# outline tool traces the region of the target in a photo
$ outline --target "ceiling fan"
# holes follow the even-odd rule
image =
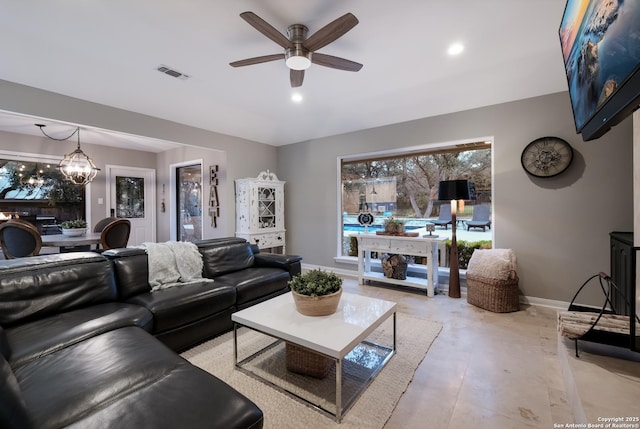
[[[291,87],[300,87],[303,83],[305,71],[312,63],[340,70],[356,72],[362,68],[362,64],[342,58],[316,52],[345,34],[360,22],[352,13],[347,13],[328,24],[307,38],[308,28],[301,24],[294,24],[288,27],[288,38],[253,12],[244,12],[239,15],[258,31],[285,49],[284,53],[254,57],[229,63],[233,67],[240,67],[284,59],[290,70],[290,79]]]

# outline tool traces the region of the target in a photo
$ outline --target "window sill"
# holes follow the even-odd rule
[[[355,266],[357,271],[358,257],[348,256],[338,256],[333,258],[336,263]],[[410,264],[409,267],[412,271],[426,276],[427,272],[427,268],[425,265],[417,264]],[[449,267],[439,267],[438,272],[440,279],[441,284],[444,277],[448,283],[449,271]],[[371,264],[372,268],[381,268],[380,260],[376,259],[372,259]],[[466,279],[466,270],[460,269],[460,279]]]

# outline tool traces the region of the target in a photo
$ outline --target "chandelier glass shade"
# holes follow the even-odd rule
[[[93,160],[80,149],[80,128],[78,127],[72,134],[65,138],[60,139],[49,136],[42,128],[46,125],[36,124],[44,135],[49,138],[54,140],[61,141],[67,140],[75,134],[77,137],[77,147],[73,152],[66,154],[59,164],[58,168],[65,178],[71,182],[78,185],[85,185],[93,181],[100,169],[95,164]]]
[[[80,148],[80,144],[78,142],[78,147],[73,152],[66,154],[59,164],[58,168],[65,178],[75,184],[79,184],[84,185],[91,182],[96,176],[99,170],[91,158],[84,153]]]

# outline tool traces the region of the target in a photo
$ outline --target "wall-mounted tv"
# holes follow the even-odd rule
[[[640,106],[640,0],[568,0],[560,26],[559,33],[576,130],[587,141],[601,137],[613,126],[619,123]]]

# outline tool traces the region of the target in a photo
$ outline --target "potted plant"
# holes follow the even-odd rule
[[[405,230],[405,222],[392,216],[385,219],[384,222],[385,232],[389,234],[398,235],[403,234]]]
[[[81,219],[77,219],[75,220],[71,220],[65,221],[60,224],[63,234],[69,236],[80,236],[86,233],[87,228],[87,224],[85,220]]]
[[[310,316],[322,316],[331,314],[336,311],[342,292],[342,284],[343,280],[335,273],[323,271],[319,269],[315,269],[293,277],[288,283],[292,291],[297,310],[302,314]]]

